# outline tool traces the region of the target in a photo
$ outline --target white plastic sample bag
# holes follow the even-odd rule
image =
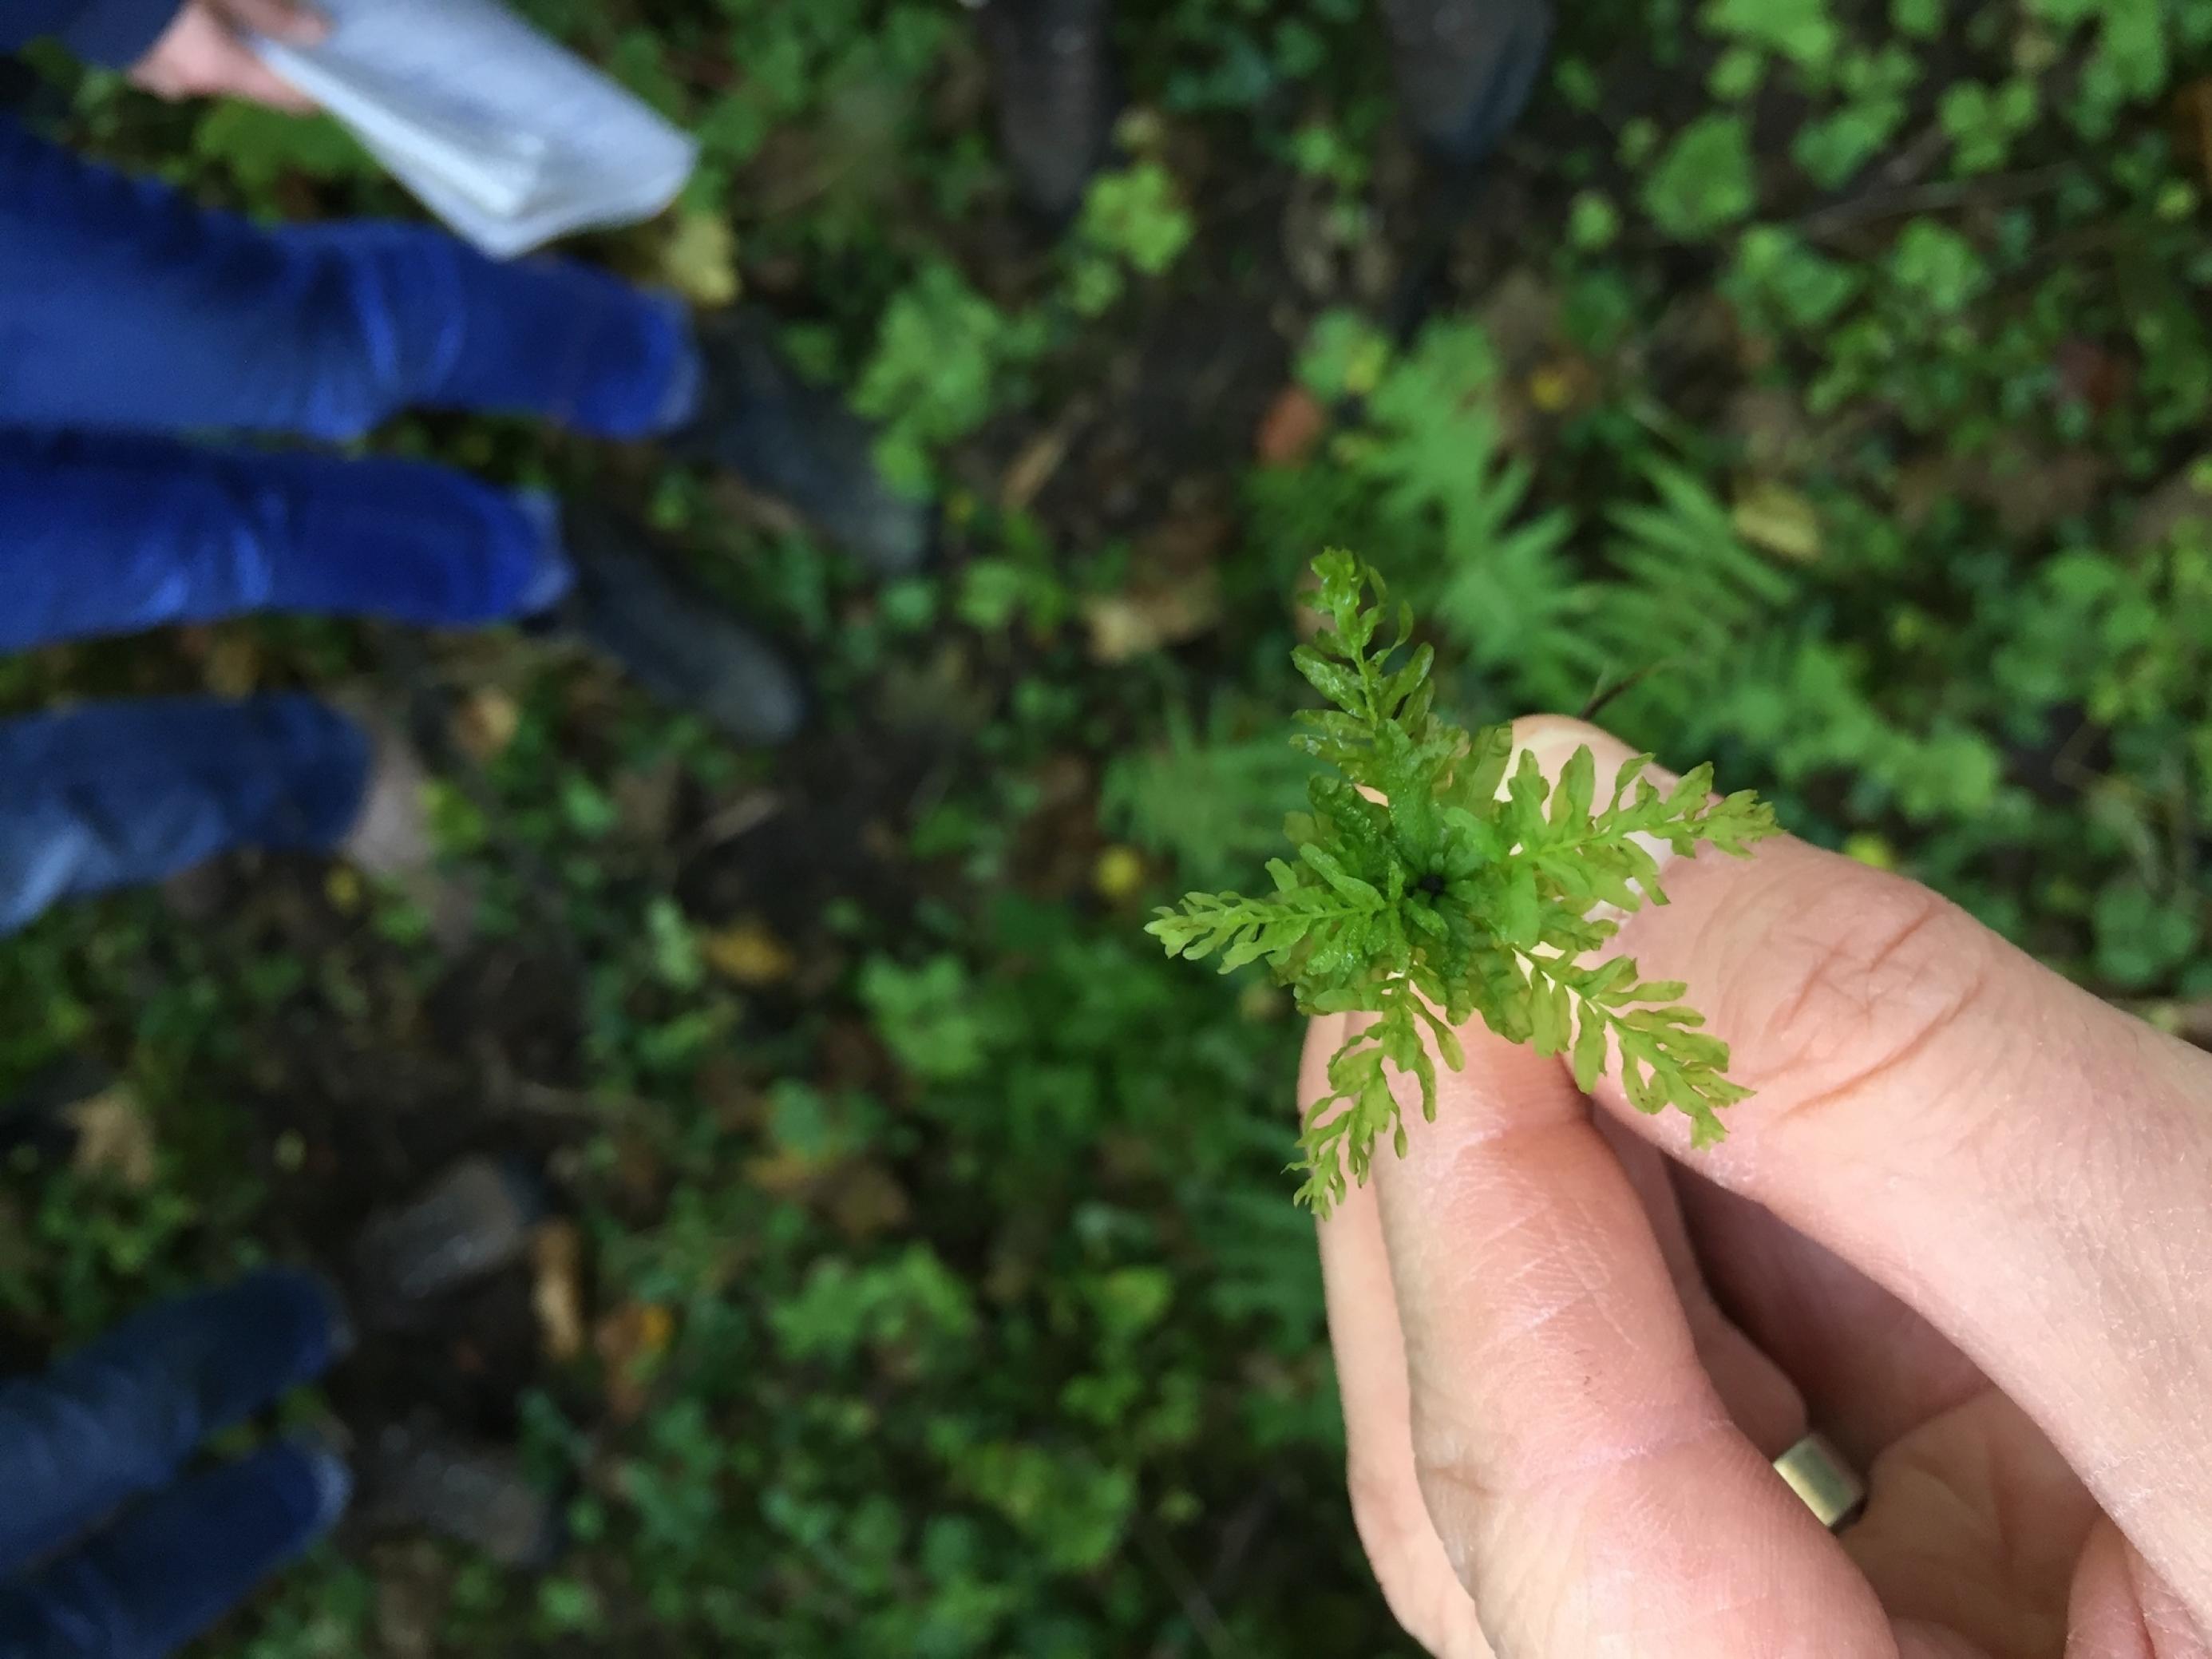
[[[631,94],[493,0],[318,0],[333,26],[324,43],[307,50],[257,39],[254,49],[274,70],[318,101],[438,217],[489,255],[511,258],[573,231],[635,222],[658,215],[680,191],[696,162],[697,145]]]

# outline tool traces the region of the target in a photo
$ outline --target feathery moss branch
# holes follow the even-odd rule
[[[1626,958],[1583,964],[1618,928],[1593,911],[1666,902],[1656,862],[1638,836],[1687,854],[1702,842],[1736,855],[1776,829],[1771,810],[1747,793],[1712,800],[1711,767],[1700,766],[1663,791],[1644,773],[1649,756],[1627,762],[1602,808],[1597,807],[1591,751],[1579,748],[1552,785],[1526,752],[1509,777],[1512,738],[1504,726],[1466,732],[1434,714],[1430,647],[1408,648],[1412,613],[1401,606],[1389,632],[1382,580],[1349,553],[1331,550],[1315,562],[1320,588],[1309,600],[1332,626],[1293,654],[1297,668],[1334,708],[1299,713],[1296,744],[1336,770],[1311,781],[1309,813],[1293,814],[1287,826],[1297,858],[1268,862],[1274,891],[1261,897],[1194,892],[1149,925],[1171,956],[1218,958],[1223,972],[1263,959],[1306,1013],[1358,1012],[1373,1015],[1329,1060],[1329,1094],[1308,1113],[1300,1138],[1301,1201],[1324,1214],[1368,1173],[1379,1140],[1404,1153],[1406,1132],[1389,1073],[1413,1077],[1425,1117],[1436,1115],[1435,1054],[1456,1071],[1465,1061],[1455,1030],[1479,1015],[1493,1031],[1548,1054],[1567,1054],[1585,1091],[1614,1062],[1629,1100],[1642,1111],[1681,1110],[1702,1146],[1725,1133],[1718,1113],[1748,1092],[1725,1077],[1729,1050],[1680,1000],[1681,983],[1644,981]]]

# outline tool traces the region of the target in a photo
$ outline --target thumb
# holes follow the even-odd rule
[[[1611,1078],[1600,1084],[1596,1100],[1714,1181],[1759,1202],[1916,1307],[2039,1421],[2146,1559],[2202,1619],[2212,1612],[2212,1531],[2202,1524],[2202,1492],[2212,1488],[2212,1447],[2201,1403],[2212,1394],[2212,1326],[2201,1301],[2212,1257],[2203,1215],[2212,1182],[2212,1061],[2073,987],[1925,888],[1783,836],[1745,862],[1716,856],[1673,863],[1663,873],[1670,903],[1628,917],[1613,945],[1650,977],[1686,981],[1689,1000],[1733,1048],[1731,1076],[1758,1092],[1729,1111],[1729,1137],[1717,1148],[1689,1152],[1686,1122],[1635,1114]],[[1552,763],[1588,742],[1604,776],[1630,752],[1607,735],[1571,721],[1523,721],[1516,737]]]

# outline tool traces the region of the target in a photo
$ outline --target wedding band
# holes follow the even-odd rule
[[[1836,1448],[1818,1432],[1808,1434],[1772,1462],[1776,1470],[1825,1527],[1835,1533],[1854,1520],[1865,1503],[1866,1489],[1863,1481],[1852,1472]]]

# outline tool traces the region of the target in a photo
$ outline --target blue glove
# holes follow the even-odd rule
[[[347,1345],[345,1319],[331,1291],[311,1275],[270,1270],[139,1314],[38,1377],[0,1386],[0,1654],[9,1659],[160,1659],[214,1623],[269,1574],[308,1548],[335,1523],[351,1492],[345,1464],[321,1448],[278,1442],[232,1463],[179,1477],[180,1468],[206,1437],[240,1422],[327,1368]]]

